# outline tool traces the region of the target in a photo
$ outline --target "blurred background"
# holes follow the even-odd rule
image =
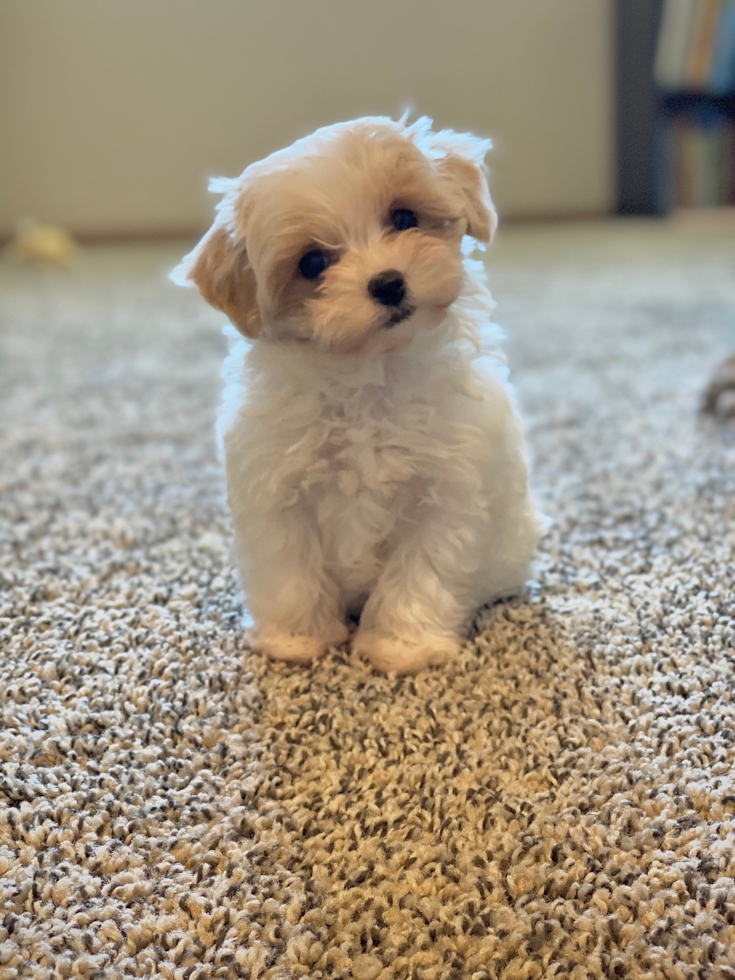
[[[438,124],[494,137],[496,148],[491,160],[493,193],[504,220],[609,214],[615,205],[614,14],[612,0],[373,0],[360,4],[334,0],[168,0],[30,0],[0,0],[0,235],[7,237],[23,217],[61,224],[83,239],[188,235],[207,227],[213,205],[205,189],[209,175],[238,175],[247,164],[325,124],[365,114],[399,115],[406,106],[433,117]]]
[[[246,165],[322,125],[364,114],[398,115],[407,107],[441,125],[493,137],[492,188],[502,221],[599,217],[612,214],[669,214],[679,209],[724,208],[735,203],[735,0],[425,0],[373,0],[360,4],[331,0],[127,0],[118,3],[96,0],[0,0],[0,240],[8,240],[23,218],[61,225],[83,240],[153,239],[200,233],[212,214],[205,186],[210,175],[238,175]]]

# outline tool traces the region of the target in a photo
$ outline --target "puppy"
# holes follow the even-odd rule
[[[539,522],[529,495],[521,425],[508,396],[481,264],[468,258],[476,244],[490,241],[496,222],[482,165],[490,142],[450,131],[433,132],[428,118],[409,125],[386,118],[365,118],[325,128],[247,168],[237,180],[214,180],[210,188],[222,195],[212,229],[171,275],[180,284],[195,283],[206,300],[231,320],[231,350],[224,367],[225,393],[218,426],[226,458],[228,492],[244,589],[254,622],[256,645],[272,657],[306,664],[348,638],[347,619],[360,619],[352,647],[389,674],[405,673],[440,664],[457,653],[462,625],[474,608],[522,587],[539,533]]]

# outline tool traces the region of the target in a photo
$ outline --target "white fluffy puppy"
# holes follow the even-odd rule
[[[242,578],[260,649],[280,659],[307,663],[348,638],[347,617],[360,617],[353,646],[382,670],[400,674],[443,662],[457,652],[461,625],[477,606],[522,587],[539,533],[539,522],[529,495],[521,425],[509,399],[490,315],[493,306],[480,263],[467,258],[476,243],[489,241],[495,221],[482,164],[490,142],[449,131],[434,133],[425,117],[410,125],[385,118],[367,118],[326,128],[247,168],[239,179],[213,181],[212,190],[223,194],[212,229],[172,275],[180,283],[194,282],[208,302],[225,313],[237,329],[224,372],[226,387],[219,427],[226,455],[228,489]],[[495,361],[480,342],[482,330],[491,334]]]

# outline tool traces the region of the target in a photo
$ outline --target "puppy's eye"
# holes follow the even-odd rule
[[[409,209],[399,208],[392,211],[391,216],[391,222],[394,229],[398,231],[403,231],[418,226],[418,219],[416,213]]]
[[[330,263],[330,256],[324,249],[313,249],[304,254],[299,263],[299,271],[304,278],[311,280],[318,278],[326,269]]]

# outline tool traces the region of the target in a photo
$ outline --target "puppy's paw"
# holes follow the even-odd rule
[[[378,669],[393,675],[415,673],[429,666],[439,665],[456,656],[460,648],[459,642],[454,636],[447,634],[426,634],[422,636],[399,636],[374,630],[365,630],[358,633],[353,642],[353,649],[368,658]]]
[[[318,637],[304,634],[294,634],[287,632],[270,629],[261,630],[254,639],[253,646],[271,658],[304,664],[309,663],[321,656],[329,647],[344,642],[348,636],[348,629],[341,624],[336,624],[333,630],[327,635]]]

